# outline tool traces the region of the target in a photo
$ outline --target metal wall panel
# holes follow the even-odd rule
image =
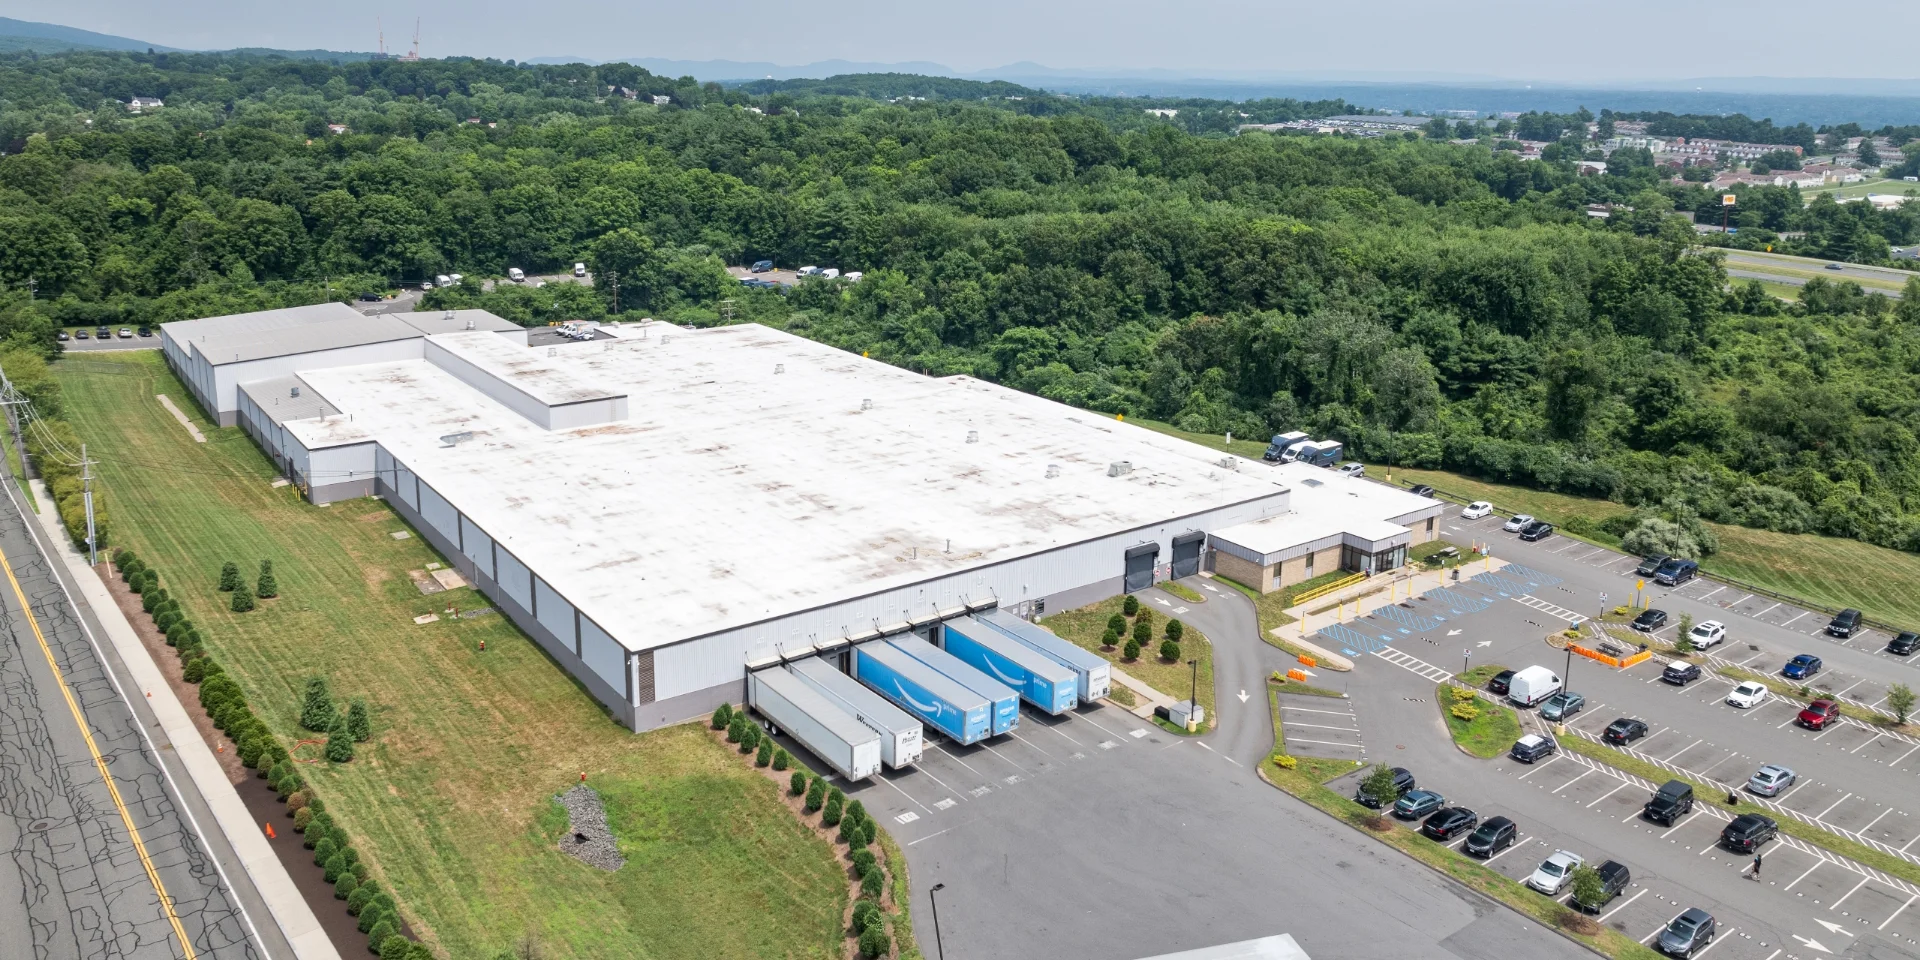
[[[597,675],[616,690],[625,691],[627,687],[627,650],[590,619],[582,617],[580,621],[580,655],[583,662]]]
[[[376,470],[379,482],[383,484],[390,489],[395,486],[395,461],[384,449],[376,444]]]
[[[491,579],[495,576],[491,538],[462,514],[460,518],[462,551],[468,559],[474,563],[479,572]]]
[[[418,486],[416,477],[410,470],[396,460],[395,465],[395,491],[401,501],[417,511],[419,506],[418,499]]]
[[[532,610],[532,578],[529,569],[503,547],[496,546],[495,553],[497,567],[495,580],[507,595],[524,609]]]
[[[419,509],[423,519],[450,542],[457,546],[459,542],[459,513],[428,484],[423,481],[419,483],[420,504]]]
[[[575,612],[573,607],[541,579],[535,576],[534,585],[535,614],[538,621],[571,649],[578,650],[578,641],[575,628]]]

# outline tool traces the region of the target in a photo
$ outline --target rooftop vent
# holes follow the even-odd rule
[[[1108,473],[1108,477],[1117,477],[1126,475],[1132,472],[1133,466],[1129,461],[1114,461],[1109,464]]]
[[[290,390],[290,397],[297,398],[302,394],[299,386],[293,386]]]
[[[1306,485],[1310,487],[1318,487],[1323,485],[1323,481],[1312,478],[1308,478],[1302,481]]]
[[[977,430],[968,430],[966,437],[966,443],[972,444],[977,443],[979,438]]]
[[[475,320],[470,319],[464,322],[464,330],[471,331],[475,329]]]
[[[1045,473],[1046,478],[1051,479],[1059,477],[1060,473],[1060,466],[1057,464],[1048,464]]]
[[[774,374],[783,374],[785,371],[784,364],[780,363],[775,365]]]
[[[864,411],[872,409],[873,404],[871,399],[862,399],[860,409]]]
[[[1218,461],[1218,466],[1230,470],[1237,470],[1238,459],[1233,457],[1227,456]]]
[[[462,431],[460,432],[439,436],[439,439],[445,447],[453,447],[464,441],[472,439],[472,431]]]

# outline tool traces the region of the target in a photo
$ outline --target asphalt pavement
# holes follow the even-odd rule
[[[0,545],[10,576],[0,583],[0,865],[0,956],[64,958],[255,958],[268,956],[250,939],[251,925],[222,879],[193,813],[195,795],[181,796],[175,776],[161,765],[142,728],[153,722],[126,699],[88,633],[12,500],[0,507]]]

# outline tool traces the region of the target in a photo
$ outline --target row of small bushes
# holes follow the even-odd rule
[[[1153,640],[1153,613],[1142,606],[1136,596],[1128,594],[1123,601],[1123,612],[1111,615],[1101,641],[1104,648],[1111,649],[1120,643],[1121,638],[1130,635],[1121,654],[1125,660],[1137,660],[1142,652]],[[1184,635],[1184,624],[1179,619],[1169,619],[1164,628],[1164,638],[1159,645],[1159,654],[1162,659],[1173,662],[1181,660],[1180,641]],[[1130,631],[1128,620],[1131,616],[1133,620]]]
[[[858,799],[850,802],[838,787],[829,787],[825,778],[795,769],[789,779],[790,795],[803,798],[803,812],[808,815],[820,813],[822,827],[839,827],[838,842],[847,846],[847,858],[860,882],[860,896],[853,907],[851,932],[862,956],[871,958],[889,956],[893,944],[880,903],[886,884],[885,871],[871,848],[878,838],[878,826]],[[739,744],[742,753],[756,752],[756,765],[784,771],[793,761],[784,749],[774,747],[769,736],[743,712],[723,703],[714,713],[711,723],[713,730],[726,730],[728,742]]]
[[[351,914],[359,918],[358,930],[369,935],[369,950],[384,960],[432,960],[431,950],[400,935],[401,924],[393,898],[379,888],[345,831],[337,824],[300,773],[289,751],[251,709],[238,683],[205,651],[201,633],[182,613],[178,600],[168,595],[155,572],[129,550],[121,549],[112,554],[114,567],[130,589],[142,597],[142,605],[185,664],[183,673],[187,681],[198,685],[198,701],[210,719],[233,743],[240,761],[268,783],[293,817],[294,828],[304,834],[304,845],[315,852],[315,861]]]

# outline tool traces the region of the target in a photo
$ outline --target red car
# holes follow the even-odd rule
[[[1809,729],[1818,730],[1823,728],[1831,721],[1840,715],[1839,705],[1833,700],[1822,699],[1813,701],[1798,714],[1798,722]]]

